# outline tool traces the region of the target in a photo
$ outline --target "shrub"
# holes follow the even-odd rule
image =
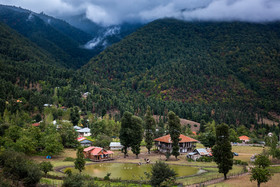
[[[67,157],[62,161],[69,161],[74,162],[75,160],[76,159],[71,157]]]
[[[199,158],[195,161],[200,162],[212,162],[213,161],[213,157],[212,157],[203,156]]]

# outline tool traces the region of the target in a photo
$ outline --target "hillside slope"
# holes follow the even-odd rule
[[[120,42],[112,46],[90,61],[91,62],[82,68],[81,72],[93,81],[98,82],[102,85],[114,90],[121,90],[125,89],[127,93],[140,93],[159,100],[174,101],[185,103],[192,103],[196,105],[214,105],[220,107],[226,105],[226,109],[238,107],[238,111],[242,110],[259,111],[279,111],[280,103],[280,23],[257,24],[234,22],[230,23],[204,22],[186,22],[170,19],[163,19],[151,23],[135,32]]]
[[[69,87],[73,85],[78,88],[78,84],[72,79],[75,78],[74,71],[65,68],[61,66],[60,62],[56,61],[49,53],[35,44],[6,25],[0,22],[0,113],[2,113],[6,107],[10,111],[15,112],[18,110],[34,111],[39,109],[41,111],[44,103],[53,103],[53,91],[55,87]],[[61,92],[61,94],[70,94],[66,96],[69,99],[65,102],[73,104],[79,104],[79,101],[73,101],[71,98],[79,96],[79,93],[74,93],[68,88],[69,92]],[[17,100],[23,101],[18,104]]]
[[[88,62],[88,60],[97,53],[94,51],[88,50],[81,47],[83,45],[92,38],[92,36],[76,28],[61,20],[56,19],[41,13],[42,14],[37,14],[28,10],[10,6],[0,5],[0,20],[8,25],[35,43],[40,47],[44,49],[50,53],[52,57],[57,59],[63,66],[73,68],[77,68]]]

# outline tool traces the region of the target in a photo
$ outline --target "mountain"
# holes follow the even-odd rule
[[[81,15],[62,17],[62,18],[72,25],[92,35],[93,37],[85,44],[85,48],[93,50],[93,49],[99,52],[103,51],[104,49],[113,44],[118,42],[123,38],[130,34],[139,28],[143,26],[143,24],[139,23],[124,23],[117,25],[107,26],[99,25],[93,22],[86,17],[86,15],[82,14]]]
[[[21,110],[32,112],[38,110],[42,112],[43,104],[48,103],[54,103],[53,94],[54,89],[60,87],[60,95],[57,95],[61,98],[59,99],[68,98],[65,104],[69,105],[73,104],[77,105],[81,102],[72,98],[80,98],[80,93],[73,92],[70,88],[79,88],[78,78],[75,77],[75,73],[73,70],[64,68],[52,55],[6,25],[0,22],[0,96],[0,113],[3,113],[5,108],[14,113]],[[63,91],[63,87],[67,87],[67,91]],[[63,97],[59,96],[64,94],[67,94]]]
[[[152,22],[133,33],[118,43],[113,45],[92,59],[89,64],[82,68],[81,73],[93,82],[97,82],[104,87],[129,94],[145,95],[146,98],[155,99],[153,103],[165,101],[170,102],[176,102],[178,112],[185,118],[192,119],[191,110],[197,110],[193,107],[205,107],[204,115],[212,116],[219,115],[221,120],[230,123],[240,123],[241,116],[248,115],[252,118],[243,122],[248,123],[255,122],[255,113],[266,113],[272,111],[279,112],[280,102],[280,55],[280,23],[257,24],[240,22],[187,22],[170,19],[164,19]],[[184,105],[189,105],[189,114],[185,110]]]
[[[73,68],[77,68],[88,62],[89,59],[98,53],[98,52],[91,50],[87,50],[82,46],[93,37],[93,36],[78,29],[72,26],[64,21],[53,18],[42,13],[41,14],[37,14],[31,11],[15,7],[10,6],[0,5],[0,20],[8,25],[35,43],[40,47],[44,49],[50,53],[52,57],[57,59],[63,66]]]

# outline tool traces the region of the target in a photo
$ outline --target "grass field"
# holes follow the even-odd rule
[[[199,183],[213,179],[223,177],[223,175],[218,173],[218,169],[214,167],[216,167],[216,163],[212,162],[188,162],[186,159],[186,153],[178,157],[179,160],[176,160],[174,156],[170,157],[170,159],[166,162],[169,164],[173,164],[186,165],[191,166],[198,167],[208,172],[206,172],[200,175],[196,176],[179,179],[176,181],[186,185]],[[144,163],[144,158],[149,158],[153,164],[158,160],[165,161],[166,159],[165,155],[156,153],[148,154],[146,149],[143,145],[141,148],[141,153],[138,160],[135,156],[129,149],[129,157],[123,159],[123,153],[120,151],[114,151],[114,158],[115,158],[114,162],[120,162],[124,163],[127,162],[136,163],[140,162]],[[56,167],[69,166],[73,166],[75,162],[63,161],[66,157],[76,158],[76,150],[72,149],[65,149],[63,153],[59,156],[57,156],[51,159],[47,159],[41,156],[35,156],[31,158],[39,162],[45,161],[49,161]],[[263,147],[241,146],[233,146],[232,149],[233,152],[237,152],[240,156],[236,156],[234,159],[240,160],[248,162],[250,161],[250,157],[254,154],[258,154],[263,151]],[[244,170],[242,166],[234,166],[232,171],[231,169],[229,175],[234,174],[240,173]],[[50,182],[54,183],[57,182],[58,183],[62,181],[43,178],[41,182]],[[57,176],[62,176],[65,174],[53,171],[48,173]],[[229,182],[234,179],[230,179],[224,183],[218,184],[216,185],[233,185]],[[197,148],[203,148],[203,144],[197,144]],[[246,184],[255,184],[250,182],[248,177]],[[132,184],[128,184],[125,186],[136,186],[138,185]],[[118,186],[124,183],[117,183],[113,186]],[[102,183],[106,186],[105,181],[99,181]],[[275,170],[280,170],[280,168],[272,168]]]
[[[211,185],[208,187],[255,187],[257,186],[257,182],[256,181],[250,182],[250,175],[246,175],[248,176],[244,176],[236,178],[230,179],[224,182]],[[275,187],[280,186],[279,182],[280,174],[280,173],[278,173],[273,175],[271,180],[266,183],[262,183],[261,186],[264,187]]]
[[[247,161],[245,162],[250,162],[250,159],[252,155],[256,154],[260,154],[265,149],[262,147],[244,146],[232,146],[232,152],[235,152],[239,154],[239,156],[235,156],[234,159],[238,160]]]

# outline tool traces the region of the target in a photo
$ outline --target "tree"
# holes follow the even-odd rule
[[[73,108],[71,108],[70,113],[70,117],[72,122],[74,126],[78,125],[78,123],[80,119],[79,109],[76,105],[73,110]]]
[[[205,132],[206,123],[205,120],[202,119],[200,123],[200,130],[198,130],[202,133]]]
[[[179,155],[180,155],[179,150],[179,144],[181,131],[181,127],[179,118],[174,112],[170,111],[168,114],[168,119],[169,131],[172,143],[172,152],[171,154],[175,156],[176,160]]]
[[[230,142],[238,142],[239,140],[237,133],[233,128],[230,128],[229,131],[229,138]]]
[[[146,147],[148,150],[148,154],[150,154],[150,149],[152,148],[153,144],[154,140],[153,142],[155,131],[155,124],[156,126],[155,120],[152,116],[150,109],[150,107],[148,107],[145,117],[145,137]]]
[[[200,138],[198,138],[201,143],[206,147],[210,147],[210,148],[214,146],[216,141],[216,137],[215,137],[214,133],[210,132],[204,132],[206,133],[202,133],[199,137]]]
[[[251,176],[250,181],[256,180],[257,182],[257,186],[260,187],[260,185],[261,183],[265,183],[269,181],[270,180],[272,175],[267,168],[271,163],[268,157],[264,155],[258,155],[254,163],[255,167],[251,169]]]
[[[274,158],[280,157],[279,156],[279,149],[277,149],[278,139],[275,133],[274,132],[272,136],[266,136],[265,139],[265,144],[270,147],[269,152],[270,155]]]
[[[216,143],[214,147],[212,148],[214,159],[214,160],[217,164],[219,169],[219,173],[223,173],[224,174],[224,178],[226,181],[227,177],[227,173],[232,169],[233,163],[233,159],[232,148],[231,144],[229,140],[229,129],[228,125],[224,124],[221,124],[216,127]]]
[[[74,129],[71,123],[62,123],[58,132],[60,134],[62,141],[63,146],[69,148],[73,148],[78,146],[79,144],[79,142],[77,140],[78,136],[78,132]]]
[[[153,166],[152,164],[151,175],[149,176],[148,174],[148,177],[150,177],[150,182],[152,186],[172,186],[175,182],[177,173],[172,169],[166,163],[159,161],[160,162],[156,162]]]
[[[121,144],[125,147],[123,147],[124,158],[126,158],[127,154],[127,148],[131,146],[131,138],[133,131],[132,133],[131,127],[132,123],[131,121],[132,115],[131,113],[126,111],[123,116],[121,120],[121,123],[120,136],[119,136]]]
[[[53,165],[49,162],[44,161],[39,164],[40,169],[44,172],[44,173],[46,176],[49,171],[53,171]]]
[[[24,186],[36,186],[36,185],[40,180],[42,176],[42,172],[40,170],[38,165],[31,160],[30,160],[22,153],[20,153],[12,151],[5,151],[1,153],[0,158],[0,166],[2,170],[1,172],[5,175],[3,176],[10,179],[18,183],[19,181],[23,183]]]
[[[76,156],[78,157],[76,158],[74,163],[75,165],[75,169],[78,169],[81,174],[82,170],[84,170],[85,166],[85,162],[84,158],[83,149],[82,147],[79,147],[77,150]]]
[[[63,180],[63,182],[62,187],[79,187],[83,186],[84,183],[83,176],[78,174],[70,174],[72,175],[67,175]]]
[[[131,145],[132,151],[136,156],[137,160],[138,158],[139,153],[140,155],[140,150],[141,142],[143,138],[143,122],[141,118],[136,116],[132,116],[131,120],[132,124],[131,128],[132,136],[130,137],[132,142]]]
[[[43,138],[43,143],[44,149],[43,153],[46,155],[59,155],[63,150],[63,146],[61,142],[61,137],[58,133],[54,133],[52,134],[46,134]]]

